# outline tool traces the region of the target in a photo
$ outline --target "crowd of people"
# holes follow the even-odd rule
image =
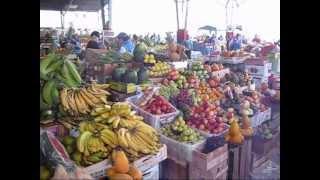
[[[69,35],[64,37],[60,39],[60,47],[65,48],[70,47],[75,54],[80,56],[83,51],[88,48],[95,49],[118,49],[119,53],[124,53],[126,52],[132,54],[135,47],[138,43],[147,40],[154,44],[159,44],[163,42],[173,40],[174,38],[171,33],[167,33],[167,38],[163,40],[159,34],[148,34],[144,36],[141,35],[139,36],[135,34],[129,35],[123,32],[119,33],[115,38],[107,39],[102,38],[101,34],[97,31],[93,31],[90,36],[90,38],[86,45],[82,48],[80,37],[76,34]],[[186,54],[190,59],[192,51],[200,51],[204,55],[209,55],[213,52],[218,51],[228,50],[230,51],[234,50],[238,50],[245,46],[249,44],[261,44],[261,39],[257,34],[250,43],[245,36],[239,33],[235,34],[231,32],[232,33],[227,33],[225,37],[222,35],[218,36],[214,33],[210,36],[199,36],[193,38],[189,37],[181,44],[185,46]],[[277,46],[280,46],[280,40],[273,43]]]

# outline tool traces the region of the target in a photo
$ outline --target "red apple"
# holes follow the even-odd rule
[[[200,130],[204,130],[205,128],[206,127],[202,124],[200,124],[199,127]]]

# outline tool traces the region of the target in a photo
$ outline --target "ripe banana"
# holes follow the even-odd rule
[[[107,139],[107,142],[109,142],[114,145],[115,145],[115,146],[119,144],[117,134],[116,134],[111,130],[107,128],[106,128],[101,131],[100,132],[101,136],[102,136]]]
[[[64,111],[68,111],[70,108],[70,107],[67,101],[66,102],[67,96],[68,88],[65,88],[61,90],[60,93],[60,101],[63,107]]]
[[[128,130],[125,134],[126,141],[128,142],[129,148],[131,148],[133,151],[138,152],[139,152],[139,148],[135,146],[137,146],[137,144],[135,144],[132,142],[131,135],[129,131]]]
[[[117,133],[119,144],[122,148],[128,148],[129,146],[127,141],[125,137],[125,132],[128,130],[124,128],[120,128],[117,132]]]
[[[80,152],[84,153],[86,148],[87,148],[87,143],[89,139],[92,135],[93,134],[89,131],[84,131],[86,132],[81,133],[79,137],[77,139],[77,147],[79,151]]]

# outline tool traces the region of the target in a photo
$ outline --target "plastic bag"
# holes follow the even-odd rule
[[[76,168],[76,170],[75,171],[71,173],[67,173],[67,172],[62,165],[58,165],[55,171],[55,173],[51,180],[77,180],[81,179],[82,180],[93,180],[93,178],[84,170],[80,168]]]

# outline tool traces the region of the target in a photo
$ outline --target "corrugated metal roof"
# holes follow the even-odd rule
[[[50,10],[59,11],[63,10],[74,11],[82,11],[95,12],[100,10],[101,8],[101,4],[100,0],[40,0],[40,10]],[[74,9],[68,8],[68,7],[71,3],[72,1],[72,5],[77,5],[78,7]],[[108,0],[104,0],[106,5],[108,2]]]

